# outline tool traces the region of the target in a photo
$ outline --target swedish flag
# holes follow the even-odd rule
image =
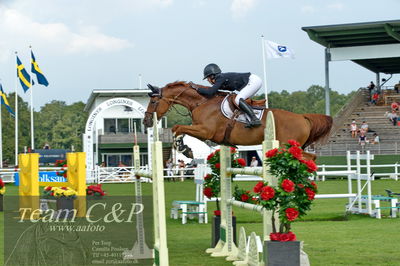
[[[23,88],[25,92],[31,87],[30,80],[30,76],[26,70],[24,66],[18,57],[17,55],[17,75]],[[32,83],[33,85],[33,80]]]
[[[32,51],[31,52],[31,72],[35,74],[36,74],[37,80],[39,84],[46,86],[50,85],[49,84],[46,78],[43,74],[37,63],[35,59],[35,57]]]
[[[7,110],[13,115],[14,115],[14,113],[10,106],[6,97],[6,95],[3,90],[1,83],[0,86],[0,94],[1,104],[4,104]]]

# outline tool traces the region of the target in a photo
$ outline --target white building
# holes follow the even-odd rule
[[[142,165],[146,165],[148,161],[147,150],[148,137],[146,133],[147,131],[142,123],[149,99],[148,94],[151,90],[127,89],[94,89],[91,94],[84,109],[89,114],[84,136],[84,150],[87,154],[87,167],[92,170],[95,165],[116,166],[121,163],[127,166],[132,166],[132,148],[134,144],[134,132],[136,126],[137,140],[140,147]],[[160,139],[162,140],[164,148],[164,158],[169,158],[172,145],[172,135],[170,129],[166,129],[166,118],[164,118],[159,125],[165,127],[161,132]]]

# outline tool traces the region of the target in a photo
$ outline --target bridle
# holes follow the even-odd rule
[[[167,112],[166,110],[165,114],[169,112],[173,107],[179,115],[185,116],[189,116],[192,117],[192,111],[196,109],[197,107],[201,105],[207,101],[207,99],[204,101],[200,103],[196,104],[196,105],[191,111],[190,109],[188,114],[184,114],[180,113],[176,107],[174,107],[174,104],[179,104],[184,105],[181,103],[183,102],[178,100],[179,97],[188,89],[190,89],[188,87],[184,87],[184,89],[171,99],[172,98],[164,98],[162,95],[162,91],[161,89],[159,94],[153,94],[152,97],[156,97],[159,99],[156,101],[150,100],[150,102],[149,106],[153,112],[146,111],[145,114],[149,114],[150,115],[154,112],[156,112],[158,106],[160,102],[160,101],[164,101],[167,103],[168,107]]]

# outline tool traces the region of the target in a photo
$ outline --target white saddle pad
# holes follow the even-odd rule
[[[231,95],[227,95],[222,102],[221,107],[221,111],[226,118],[231,119],[233,116],[233,112],[229,104],[228,97]],[[250,119],[245,113],[241,112],[238,117],[235,118],[235,120],[242,123],[246,123]],[[260,110],[258,109],[254,109],[253,107],[253,111],[256,116],[260,121],[262,117],[265,109]]]

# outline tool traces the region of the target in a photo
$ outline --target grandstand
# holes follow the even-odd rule
[[[317,146],[316,151],[317,155],[345,155],[347,150],[362,150],[357,139],[351,137],[350,128],[351,121],[355,120],[359,128],[363,120],[369,125],[369,131],[367,135],[368,140],[372,140],[375,132],[380,136],[380,144],[366,144],[366,150],[370,150],[372,154],[400,154],[400,126],[393,126],[384,114],[391,111],[390,102],[386,100],[396,93],[391,89],[386,89],[382,91],[377,105],[371,105],[369,101],[369,94],[368,90],[364,88],[360,88],[344,107],[340,110],[334,118],[334,125],[329,139],[327,144]]]

